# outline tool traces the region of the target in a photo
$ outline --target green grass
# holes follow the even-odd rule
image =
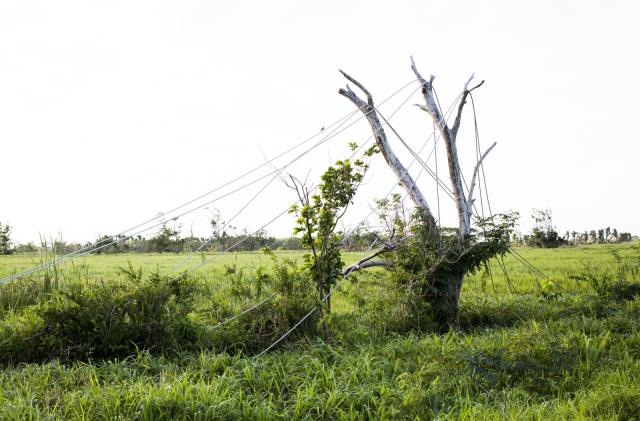
[[[328,341],[298,336],[264,356],[216,352],[214,341],[209,349],[155,354],[144,351],[123,359],[98,362],[48,362],[5,366],[0,373],[0,419],[363,419],[637,419],[640,412],[640,299],[629,285],[639,282],[640,250],[636,245],[564,248],[552,250],[522,249],[517,250],[550,278],[541,280],[511,256],[504,258],[513,291],[496,263],[491,264],[493,278],[479,272],[467,278],[463,290],[461,330],[444,335],[414,332],[396,333],[389,304],[393,296],[378,296],[385,291],[383,271],[358,276],[356,282],[342,284],[333,301],[334,313],[329,321],[333,337]],[[85,257],[46,276],[42,274],[0,289],[1,322],[0,342],[12,340],[39,323],[29,310],[69,285],[125,282],[120,267],[130,264],[167,274],[185,255],[109,255]],[[225,255],[196,277],[201,288],[194,316],[200,323],[214,325],[225,314],[217,303],[230,302],[227,311],[243,309],[251,301],[237,291],[240,276],[251,280],[252,268],[269,264],[269,259],[254,253]],[[0,275],[29,267],[32,261],[26,256],[0,256]],[[345,259],[352,262],[359,255],[350,253]],[[230,324],[230,331],[240,326]]]
[[[270,261],[260,252],[247,252],[245,253],[227,253],[223,254],[211,253],[190,255],[186,254],[164,253],[147,253],[113,254],[90,255],[66,261],[60,265],[60,271],[65,273],[65,277],[96,280],[117,278],[122,276],[119,270],[120,267],[125,266],[130,262],[135,267],[142,267],[146,272],[158,268],[160,272],[168,274],[182,270],[188,269],[191,265],[200,264],[203,259],[211,259],[211,263],[195,271],[196,275],[203,276],[220,272],[224,265],[235,264],[239,266],[251,266]],[[25,270],[43,262],[43,257],[38,255],[11,255],[7,256],[0,256],[0,277]],[[283,256],[290,255],[297,258],[304,253],[298,252],[286,252],[279,252]],[[189,261],[181,265],[189,257]],[[353,253],[347,253],[347,257]]]

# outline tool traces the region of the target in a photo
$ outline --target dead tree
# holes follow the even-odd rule
[[[418,71],[412,58],[411,67],[422,88],[425,104],[418,107],[426,111],[433,120],[441,135],[446,147],[450,180],[459,223],[457,233],[458,243],[462,248],[471,231],[471,221],[474,198],[474,192],[481,163],[495,145],[491,145],[477,161],[467,195],[464,190],[456,143],[464,106],[470,93],[481,86],[483,82],[469,88],[473,75],[465,84],[453,125],[449,126],[435,98],[433,87],[434,75],[427,80]],[[408,194],[429,230],[436,243],[440,234],[436,226],[435,219],[426,199],[404,166],[393,151],[387,139],[384,128],[379,119],[371,93],[359,82],[346,73],[341,71],[345,78],[364,93],[366,100],[360,98],[348,85],[338,92],[356,105],[365,116],[371,127],[377,145],[389,166],[398,178],[399,183]],[[458,270],[454,264],[449,270],[439,272],[435,270],[431,285],[438,293],[429,297],[439,310],[440,322],[448,326],[458,325],[459,299],[466,269],[461,266]],[[353,266],[346,269],[345,274],[367,266],[388,265],[384,262],[378,263],[371,262],[371,258],[365,258],[360,266]],[[444,255],[442,261],[446,260]]]

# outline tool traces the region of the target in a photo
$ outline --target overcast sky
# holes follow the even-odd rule
[[[453,101],[472,72],[486,83],[475,94],[481,143],[499,142],[486,161],[487,179],[493,212],[515,210],[522,213],[521,229],[528,230],[531,208],[551,208],[558,230],[581,230],[610,226],[639,235],[638,195],[640,144],[637,130],[640,64],[638,51],[640,6],[637,1],[324,1],[55,1],[3,0],[0,4],[0,153],[1,179],[0,222],[13,225],[15,241],[25,242],[61,233],[67,241],[88,241],[104,233],[115,234],[208,191],[298,143],[352,111],[354,106],[336,92],[346,82],[336,70],[340,67],[365,84],[379,102],[413,79],[408,60],[412,54],[423,74],[436,74],[436,88],[444,108]],[[183,230],[205,235],[208,218],[216,207],[226,219],[233,217],[254,194],[267,187],[232,223],[239,228],[257,228],[285,209],[295,196],[279,181],[267,185],[269,177],[249,188],[182,218]],[[330,162],[348,155],[347,142],[364,143],[371,131],[361,120],[292,165],[287,171],[314,182]],[[422,101],[412,84],[380,108],[387,117],[406,99],[392,123],[414,148],[421,148],[433,128],[426,114],[410,104]],[[380,155],[376,157],[361,193],[344,221],[353,225],[368,213],[373,197],[384,197],[395,182]],[[471,176],[474,154],[473,121],[469,106],[458,142],[466,175]],[[433,181],[423,173],[418,181],[432,204],[437,200]],[[275,235],[290,234],[292,220],[286,217],[268,228]],[[454,224],[451,204],[442,195],[442,221]],[[411,157],[389,132],[393,145],[408,166]],[[278,167],[294,157],[298,150],[274,163]],[[438,153],[441,174],[446,167],[443,154]],[[269,170],[267,166],[251,175],[258,178]],[[214,194],[193,204],[202,204]]]

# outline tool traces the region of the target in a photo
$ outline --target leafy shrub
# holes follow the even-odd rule
[[[38,308],[37,313],[43,319],[44,329],[39,338],[41,359],[57,358],[69,360],[106,359],[131,355],[142,349],[157,353],[194,347],[197,336],[197,326],[190,321],[189,314],[192,309],[192,296],[196,289],[195,285],[185,277],[173,278],[161,276],[156,272],[144,280],[141,271],[136,272],[130,267],[124,271],[135,283],[111,285],[99,285],[88,288],[77,285],[72,286]]]
[[[459,325],[459,297],[463,279],[466,274],[473,274],[495,256],[503,256],[510,248],[509,237],[517,218],[517,214],[497,214],[479,222],[480,229],[474,229],[461,242],[456,229],[438,227],[427,217],[415,212],[409,225],[397,217],[395,231],[403,233],[399,237],[408,237],[407,243],[394,252],[390,257],[395,264],[391,273],[391,278],[396,287],[403,289],[405,293],[405,305],[412,309],[412,318],[421,320],[416,327],[426,330],[434,329],[443,332]],[[401,206],[398,198],[392,206]]]
[[[588,279],[592,287],[601,298],[610,300],[612,299],[619,302],[626,300],[631,300],[640,295],[640,282],[633,282],[621,279],[613,279],[606,275],[598,276],[592,274],[587,276]]]
[[[28,309],[19,314],[13,313],[7,314],[0,322],[0,364],[4,365],[25,362],[32,362],[39,361],[39,357],[42,353],[42,345],[40,340],[44,331],[42,321],[32,309]]]
[[[299,267],[297,263],[289,258],[274,262],[271,274],[263,273],[263,282],[271,285],[277,295],[266,308],[262,315],[266,316],[266,323],[261,323],[265,328],[268,324],[273,332],[278,335],[291,327],[313,308],[319,304],[313,287],[313,281],[304,267]],[[299,331],[309,333],[314,333],[314,318],[310,317]]]
[[[280,260],[273,256],[274,263],[272,269],[268,271],[261,267],[256,270],[255,277],[237,276],[239,272],[231,267],[227,268],[227,275],[233,275],[234,282],[232,292],[236,297],[243,296],[254,301],[263,299],[271,294],[273,298],[256,308],[235,319],[233,323],[225,324],[223,330],[215,326],[210,330],[209,340],[217,348],[232,352],[243,350],[251,352],[260,351],[279,338],[319,304],[315,294],[314,283],[306,269],[293,260],[287,258]],[[295,338],[304,335],[316,335],[320,312],[315,312],[295,329]],[[229,317],[239,312],[228,310]],[[253,289],[247,284],[253,283]],[[220,306],[229,306],[225,302]],[[270,289],[265,291],[267,285]]]

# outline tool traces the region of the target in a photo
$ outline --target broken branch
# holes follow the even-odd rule
[[[347,98],[361,110],[367,119],[371,127],[377,145],[386,161],[398,179],[399,183],[409,195],[416,206],[431,222],[436,224],[425,197],[417,186],[415,182],[393,151],[387,139],[386,134],[376,112],[372,97],[366,88],[352,77],[343,71],[340,71],[344,77],[362,90],[367,95],[368,103],[360,98],[347,86],[346,89],[340,89],[339,93]]]
[[[391,245],[386,245],[374,253],[360,260],[356,263],[346,268],[341,272],[344,278],[348,277],[350,273],[365,268],[379,266],[392,267],[394,266],[393,262],[387,261],[370,261],[374,258],[378,256],[383,253],[391,251],[395,249],[397,243]]]

